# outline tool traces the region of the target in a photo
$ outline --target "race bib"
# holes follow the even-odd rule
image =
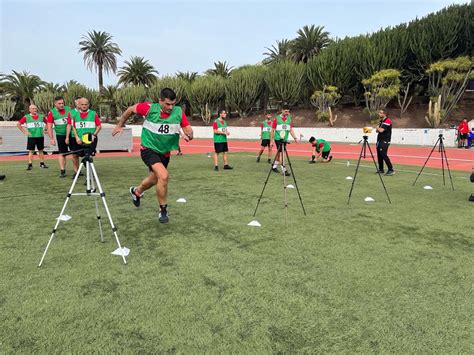
[[[270,132],[271,131],[271,127],[264,127],[263,130],[263,132]]]
[[[179,134],[180,124],[166,124],[154,123],[147,120],[144,121],[143,127],[147,129],[155,134],[164,135]]]
[[[63,125],[67,124],[67,119],[65,118],[61,118],[54,120],[54,124],[57,125]]]

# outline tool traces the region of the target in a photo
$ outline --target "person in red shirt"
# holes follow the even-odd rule
[[[176,106],[176,94],[171,88],[163,88],[160,93],[160,97],[157,103],[153,103],[145,102],[136,104],[127,108],[112,131],[113,136],[121,133],[125,123],[130,116],[137,114],[145,117],[142,129],[140,154],[143,161],[150,171],[148,176],[144,178],[138,186],[131,186],[129,190],[133,203],[136,207],[140,207],[140,201],[143,196],[144,192],[154,186],[156,186],[157,197],[160,210],[159,217],[159,223],[166,223],[169,221],[167,209],[167,198],[169,174],[167,169],[170,159],[171,151],[176,150],[179,143],[179,132],[180,128],[183,130],[185,142],[193,139],[193,131],[183,110],[178,106]]]
[[[97,145],[97,136],[101,129],[101,122],[97,113],[93,110],[89,110],[89,101],[86,97],[79,99],[79,111],[73,110],[69,112],[67,119],[66,144],[69,145],[71,152],[77,152],[72,155],[74,172],[73,179],[79,168],[79,157],[84,155],[83,149],[84,147],[81,139],[81,135],[79,134],[77,128],[81,129],[77,125],[88,117],[90,113],[94,115],[94,123],[95,127],[92,136],[92,142],[91,149],[94,151]],[[71,132],[74,132],[74,137],[71,137]]]
[[[467,139],[469,131],[469,127],[468,125],[467,118],[464,118],[458,127],[459,137],[459,141],[458,148],[463,148],[461,147],[469,148],[467,145]]]
[[[39,115],[37,106],[33,105],[29,105],[29,114],[22,117],[17,124],[17,128],[21,130],[28,137],[27,141],[28,159],[28,165],[27,170],[32,170],[32,161],[35,150],[35,147],[38,151],[40,160],[40,168],[48,168],[44,162],[44,134],[46,123],[46,119],[43,115]],[[54,138],[50,129],[47,132],[51,140],[54,142]],[[27,128],[26,130],[22,125],[26,124]]]
[[[257,157],[257,158],[256,162],[260,162],[260,158],[264,151],[266,146],[268,149],[268,154],[267,163],[271,163],[272,148],[272,144],[270,140],[271,135],[272,123],[273,125],[272,119],[272,115],[270,114],[266,114],[265,118],[267,118],[260,124],[261,132],[260,136],[261,138],[261,148]]]

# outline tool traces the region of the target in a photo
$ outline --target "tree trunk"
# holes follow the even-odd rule
[[[103,68],[102,63],[98,63],[98,73],[99,89],[100,93],[102,91],[104,87],[103,84]]]

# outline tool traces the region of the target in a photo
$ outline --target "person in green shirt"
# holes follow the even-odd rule
[[[270,139],[272,127],[272,116],[271,114],[267,114],[265,119],[261,124],[261,135],[260,133],[261,139],[261,148],[256,161],[260,163],[260,158],[264,151],[266,146],[268,149],[268,157],[267,162],[271,164],[271,157],[272,145]]]
[[[289,135],[291,135],[296,143],[298,143],[291,121],[290,109],[288,105],[284,105],[282,108],[281,113],[277,115],[273,122],[272,126],[271,137],[271,141],[274,141],[277,148],[277,151],[274,163],[272,169],[274,172],[278,173],[278,166],[282,160],[283,148],[282,144],[288,141]],[[291,174],[285,169],[287,168],[282,164],[282,173],[287,176]]]
[[[316,163],[317,159],[321,156],[322,156],[322,161],[323,163],[327,163],[331,161],[332,159],[332,155],[330,155],[331,149],[330,143],[323,139],[316,139],[315,137],[311,137],[309,140],[312,146],[312,158],[309,163]]]
[[[215,152],[214,155],[214,170],[218,172],[218,155],[223,152],[224,169],[227,170],[234,169],[228,163],[228,150],[227,137],[229,134],[227,127],[227,123],[225,120],[227,113],[225,110],[219,110],[219,117],[214,121],[213,126],[214,136],[213,134]]]
[[[54,107],[48,114],[47,118],[47,122],[48,132],[53,132],[53,124],[56,135],[56,140],[52,139],[51,141],[51,145],[57,145],[59,154],[58,159],[60,170],[60,177],[63,178],[66,176],[66,172],[65,168],[66,164],[66,158],[64,154],[68,153],[69,149],[66,143],[67,123],[67,118],[71,107],[65,105],[64,99],[61,95],[54,98]]]
[[[28,165],[27,170],[32,170],[32,161],[35,150],[35,147],[38,151],[40,160],[40,168],[48,168],[44,162],[44,133],[46,125],[46,120],[43,115],[38,113],[38,108],[34,105],[29,105],[29,114],[25,115],[17,124],[17,128],[21,131],[28,136],[27,142],[28,158]],[[50,140],[54,142],[54,139],[50,130],[48,133]],[[22,126],[22,125],[26,125],[26,129]]]

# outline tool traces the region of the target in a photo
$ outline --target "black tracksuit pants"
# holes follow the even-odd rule
[[[387,167],[389,171],[393,171],[393,167],[391,162],[387,154],[390,143],[391,142],[379,141],[378,141],[376,146],[377,148],[377,156],[378,160],[379,170],[382,171],[384,170],[384,161],[387,165]]]

